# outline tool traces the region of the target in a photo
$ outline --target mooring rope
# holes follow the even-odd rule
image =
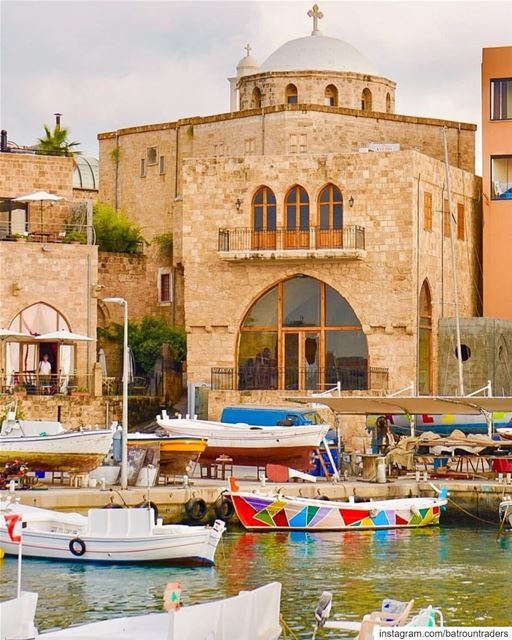
[[[452,499],[448,497],[447,496],[447,500],[454,505],[454,506],[467,515],[483,523],[493,525],[499,524],[499,522],[491,521],[482,518],[468,511],[464,508],[459,505]]]
[[[280,623],[282,627],[283,631],[283,639],[286,640],[287,636],[287,632],[288,633],[291,639],[294,640],[298,640],[298,637],[289,626],[284,619],[283,615],[281,613],[280,616]]]

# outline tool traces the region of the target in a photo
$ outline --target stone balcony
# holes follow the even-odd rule
[[[366,257],[365,240],[365,228],[358,226],[345,226],[341,228],[330,228],[310,227],[306,229],[291,229],[280,227],[274,229],[256,230],[252,228],[220,228],[218,234],[218,253],[220,258],[227,261],[272,260],[277,260],[291,262],[302,262],[308,259],[321,261],[326,260],[333,260],[345,261],[362,260]]]

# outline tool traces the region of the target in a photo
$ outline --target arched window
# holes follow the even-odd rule
[[[262,98],[260,89],[256,86],[253,90],[252,97],[252,108],[260,108],[262,105]]]
[[[420,291],[419,304],[419,327],[418,350],[418,390],[420,395],[430,395],[432,391],[432,305],[430,288],[427,280],[425,280]]]
[[[309,196],[303,187],[296,185],[289,190],[285,200],[286,220],[285,243],[286,248],[309,248],[309,229],[310,225],[309,216]]]
[[[366,338],[361,328],[361,324],[347,300],[327,284],[313,278],[304,276],[295,276],[276,285],[262,295],[249,309],[240,328],[238,351],[238,386],[239,390],[252,389],[317,390],[340,382],[343,389],[366,389],[368,385],[368,351]]]
[[[298,96],[297,87],[293,84],[288,84],[285,90],[285,95],[286,103],[291,104],[296,104],[298,101]]]
[[[268,249],[275,248],[276,244],[276,199],[272,190],[266,186],[262,186],[256,192],[253,197],[252,204],[252,249]]]
[[[386,95],[386,111],[387,113],[391,113],[392,109],[391,108],[391,96],[389,92]]]
[[[338,106],[338,89],[333,85],[331,84],[326,87],[325,92],[325,97],[324,104],[328,106]]]
[[[340,189],[332,184],[328,184],[320,191],[318,202],[318,218],[317,243],[318,247],[343,248],[343,198]]]
[[[74,368],[74,346],[61,344],[57,341],[40,343],[35,341],[31,343],[22,343],[6,342],[6,372],[13,384],[23,384],[34,393],[40,389],[38,372],[39,364],[45,354],[47,355],[50,363],[52,376],[59,374],[70,374]],[[9,329],[36,336],[61,330],[71,331],[70,325],[67,320],[57,309],[43,302],[37,302],[27,307],[17,314],[10,324]]]
[[[361,109],[364,111],[371,111],[372,109],[372,96],[371,91],[367,88],[365,88],[362,93],[361,105]]]

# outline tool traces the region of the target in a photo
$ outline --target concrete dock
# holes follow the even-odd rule
[[[322,481],[315,482],[291,482],[278,484],[267,482],[264,486],[257,480],[237,480],[241,490],[265,492],[280,488],[285,495],[301,495],[305,497],[325,496],[332,500],[345,500],[351,496],[364,500],[436,495],[431,483],[438,487],[448,487],[450,503],[441,520],[447,523],[498,523],[498,505],[505,495],[512,495],[512,485],[485,480],[457,480],[435,479],[418,482],[414,479],[405,478],[381,484],[352,480],[337,483]],[[74,488],[58,485],[49,485],[47,489],[36,488],[16,491],[15,496],[21,503],[48,509],[85,512],[92,507],[104,507],[112,503],[122,506],[136,506],[148,500],[157,505],[159,515],[166,522],[187,522],[186,503],[191,500],[204,500],[207,506],[207,513],[202,521],[211,522],[215,517],[214,504],[228,485],[224,480],[191,480],[189,487],[178,484],[159,485],[150,489],[137,487],[121,490],[115,487],[103,489],[95,488]]]

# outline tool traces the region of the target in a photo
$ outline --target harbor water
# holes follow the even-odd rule
[[[179,568],[170,566],[112,566],[23,559],[23,589],[39,591],[37,624],[40,631],[113,617],[162,611],[162,593],[168,582],[182,582],[182,603],[186,605],[231,595],[276,579],[282,583],[282,613],[286,622],[300,638],[311,638],[314,609],[321,591],[328,590],[334,593],[332,618],[358,619],[364,614],[380,607],[382,599],[388,597],[403,600],[415,599],[415,609],[430,604],[442,608],[447,626],[512,626],[512,609],[508,606],[512,581],[512,535],[496,538],[497,528],[440,526],[426,529],[355,532],[288,533],[283,532],[249,533],[234,528],[228,531],[217,553],[217,565],[213,567]],[[0,564],[0,599],[14,597],[16,589],[16,558],[6,557]],[[339,632],[323,630],[318,638],[342,637]]]

